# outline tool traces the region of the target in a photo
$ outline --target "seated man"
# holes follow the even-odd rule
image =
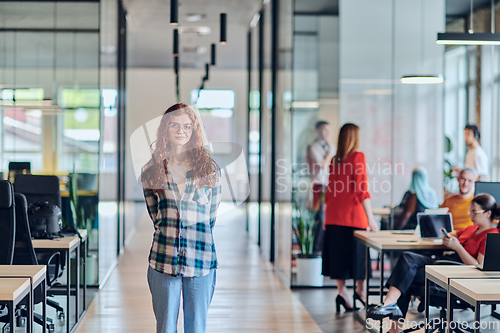
[[[477,173],[474,168],[466,167],[460,171],[457,177],[459,184],[459,193],[453,195],[445,199],[440,207],[443,208],[447,207],[452,215],[453,225],[454,230],[460,230],[472,225],[472,221],[468,213],[469,207],[474,195],[474,185],[477,178]]]

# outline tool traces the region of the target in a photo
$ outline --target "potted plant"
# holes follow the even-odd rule
[[[314,239],[317,223],[316,216],[317,212],[315,210],[307,209],[301,209],[295,200],[294,203],[294,208],[293,224],[292,222],[294,236],[300,249],[300,252],[297,256],[296,262],[297,272],[297,285],[306,286],[323,286],[322,263],[322,259],[321,255],[313,252]]]

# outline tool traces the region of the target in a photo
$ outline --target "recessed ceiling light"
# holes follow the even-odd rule
[[[439,76],[429,75],[409,75],[407,76],[403,76],[401,79],[401,83],[408,84],[439,84],[444,82],[444,81],[443,77]]]
[[[201,20],[206,17],[205,16],[204,14],[197,14],[191,13],[186,15],[185,20],[189,22],[196,22]]]
[[[186,26],[182,27],[179,27],[179,32],[184,34],[185,33],[197,33],[200,35],[207,35],[211,33],[211,29],[209,27],[205,26],[201,26],[193,27]]]
[[[196,49],[196,53],[201,54],[206,54],[208,50],[207,47],[203,46],[198,46]]]

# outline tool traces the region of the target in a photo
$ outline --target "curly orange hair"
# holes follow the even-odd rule
[[[152,166],[145,170],[141,176],[142,181],[148,181],[153,184],[158,185],[157,189],[161,189],[164,182],[169,159],[173,156],[172,148],[168,139],[168,125],[173,117],[185,114],[189,117],[192,122],[193,129],[191,138],[186,145],[186,150],[188,151],[187,158],[192,170],[195,184],[197,188],[201,188],[206,187],[213,188],[218,180],[218,166],[211,157],[207,149],[203,148],[203,140],[201,126],[197,116],[187,104],[181,103],[173,105],[165,111],[157,131],[157,139],[155,143],[152,160],[148,164],[152,161]]]

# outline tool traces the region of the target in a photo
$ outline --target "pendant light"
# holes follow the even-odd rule
[[[470,0],[470,28],[468,33],[438,33],[436,42],[437,44],[452,45],[500,45],[500,34],[495,33],[495,11],[494,0],[491,0],[491,33],[474,33],[473,18],[473,0]]]
[[[220,43],[222,44],[226,44],[227,40],[227,14],[225,13],[221,13],[220,16]]]
[[[179,73],[179,58],[178,56],[174,56],[174,72],[177,76]]]
[[[216,65],[216,44],[211,44],[211,65],[214,66]]]
[[[421,52],[420,53],[420,60],[421,74],[417,75],[406,75],[401,78],[401,83],[406,84],[437,84],[445,82],[441,76],[433,75],[423,74],[424,64],[424,54],[425,56],[424,47],[425,43],[424,34],[425,27],[424,22],[425,4],[425,0],[421,0],[421,38],[420,44],[421,42],[420,48]]]
[[[178,56],[179,54],[179,33],[178,29],[174,29],[173,32],[173,54],[174,56]]]
[[[170,24],[173,25],[178,25],[178,7],[179,5],[178,0],[171,0],[170,3]]]
[[[209,80],[209,63],[206,63],[205,66],[205,75],[204,80]]]

